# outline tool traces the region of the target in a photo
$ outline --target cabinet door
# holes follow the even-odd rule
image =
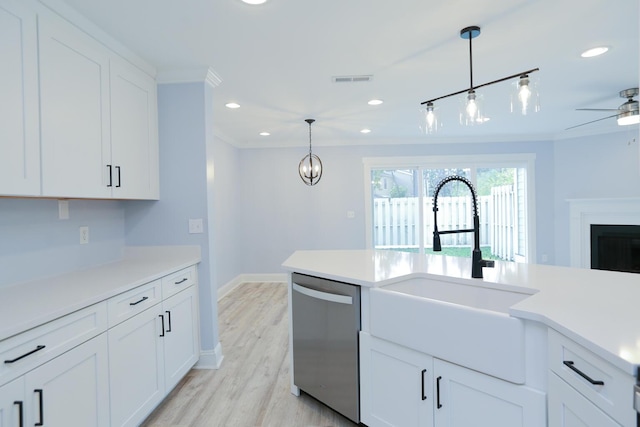
[[[437,427],[465,427],[469,426],[484,427],[538,427],[546,424],[546,406],[544,393],[528,387],[511,383],[434,358],[434,370],[436,393],[436,402],[435,419]]]
[[[31,371],[24,375],[28,406],[25,425],[44,425],[50,427],[88,426],[109,426],[109,375],[107,357],[107,338],[105,334],[101,334]]]
[[[11,427],[22,426],[24,425],[25,405],[24,377],[19,377],[11,382],[0,387],[0,427]],[[20,420],[24,420],[21,424]]]
[[[416,426],[424,427],[433,426],[433,389],[432,360],[430,356],[373,337],[361,331],[360,338],[361,421],[369,427],[386,426],[409,427]]]
[[[620,427],[620,425],[607,415],[594,404],[587,399],[555,374],[550,372],[549,377],[548,391],[549,413],[549,427]]]
[[[109,110],[109,67],[107,50],[88,35],[55,15],[51,13],[39,17],[40,80],[41,104],[42,191],[44,196],[105,198],[111,195],[109,167],[110,163]]]
[[[164,342],[165,368],[165,385],[167,392],[172,389],[197,361],[199,357],[199,339],[197,319],[198,308],[197,293],[197,287],[191,287],[169,298],[163,302],[165,331]]]
[[[161,335],[165,335],[159,317],[162,313],[162,306],[158,304],[108,330],[109,344],[110,391],[111,403],[111,418],[113,426],[136,426],[147,416],[164,397],[164,362]]]
[[[155,79],[123,60],[113,58],[110,63],[111,115],[111,143],[113,167],[113,197],[127,199],[158,199],[158,169],[157,102],[157,92]]]
[[[3,122],[0,131],[0,195],[40,195],[40,163],[38,102],[37,41],[36,14],[17,1],[11,0],[0,0],[0,77],[0,116]]]

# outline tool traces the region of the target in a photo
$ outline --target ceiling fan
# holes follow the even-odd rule
[[[619,97],[628,99],[616,109],[601,109],[585,108],[577,109],[577,111],[615,111],[615,114],[567,128],[567,130],[582,126],[610,118],[617,117],[618,125],[622,126],[640,123],[639,106],[639,101],[632,99],[637,96],[639,92],[639,88],[629,88],[619,92]]]

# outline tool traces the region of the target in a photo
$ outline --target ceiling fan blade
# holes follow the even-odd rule
[[[575,110],[578,111],[616,111],[619,109],[605,109],[587,108],[579,108]]]
[[[595,120],[587,122],[577,125],[564,129],[567,130],[575,128],[589,124],[600,121],[608,119],[615,117],[617,117],[617,114],[613,115],[605,117]]]

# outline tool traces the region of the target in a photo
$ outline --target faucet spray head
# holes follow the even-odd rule
[[[437,251],[438,252],[442,250],[441,247],[441,241],[439,232],[436,230],[434,230],[433,235],[433,251]]]

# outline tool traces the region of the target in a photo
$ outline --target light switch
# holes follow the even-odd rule
[[[189,233],[192,234],[199,234],[203,233],[203,221],[200,217],[200,219],[189,219]]]
[[[67,200],[58,200],[59,215],[59,219],[61,220],[65,220],[69,219],[69,201]]]
[[[349,210],[351,211],[347,211],[347,218],[350,219],[354,219],[355,217],[355,211]]]

